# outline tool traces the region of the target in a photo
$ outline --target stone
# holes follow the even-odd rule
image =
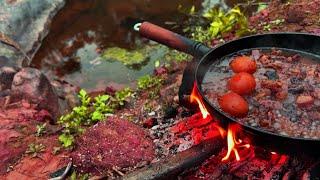
[[[42,41],[47,34],[49,30],[48,26],[50,25],[51,20],[54,16],[65,4],[65,0],[24,0],[10,1],[2,0],[0,3],[0,32],[11,39],[20,46],[21,49],[25,52],[32,58],[40,46]],[[3,59],[10,60],[10,63],[14,62],[16,66],[21,66],[25,57],[21,51],[17,51],[16,49],[4,44],[0,43],[0,53]],[[27,66],[30,62],[26,62]]]
[[[158,124],[157,119],[155,118],[151,118],[144,120],[143,125],[143,127],[147,128],[151,128],[156,125]]]
[[[59,102],[59,98],[57,94],[54,89],[45,75],[38,70],[33,68],[23,68],[17,73],[15,75],[13,79],[11,90],[11,102],[17,102],[22,100],[26,100],[32,104],[37,104],[38,109],[44,109],[50,112],[53,117],[53,119],[57,119],[61,114],[62,110],[60,108]]]
[[[168,69],[166,67],[162,66],[160,67],[159,67],[155,69],[154,68],[154,73],[153,74],[157,76],[160,76],[168,73]]]
[[[172,106],[169,106],[165,108],[164,111],[164,118],[167,119],[176,117],[176,116],[178,113],[177,108],[176,108]]]
[[[10,89],[11,87],[14,76],[17,72],[17,70],[15,68],[11,67],[5,67],[7,66],[0,68],[0,91],[7,90],[5,89]]]
[[[117,117],[111,117],[99,123],[91,128],[86,130],[84,134],[77,140],[77,147],[71,156],[75,164],[82,173],[91,173],[97,175],[115,167],[123,168],[132,167],[143,161],[151,162],[155,158],[154,145],[147,132],[142,128],[126,120],[115,118]]]
[[[52,81],[51,80],[51,84],[55,90],[59,98],[59,102],[60,108],[61,109],[63,110],[63,114],[68,112],[74,107],[79,105],[80,103],[80,101],[78,97],[78,92],[80,91],[80,87],[76,86],[73,85],[66,81],[57,79]]]

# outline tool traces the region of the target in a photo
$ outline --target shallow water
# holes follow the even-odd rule
[[[152,73],[156,56],[161,56],[162,49],[141,66],[138,68],[130,68],[116,61],[99,61],[99,56],[103,49],[110,47],[119,47],[128,49],[132,49],[143,44],[142,39],[138,34],[132,31],[132,25],[138,20],[146,20],[165,27],[172,29],[172,22],[180,22],[186,20],[186,16],[177,9],[179,5],[187,9],[194,5],[197,10],[205,8],[217,4],[223,5],[225,7],[238,2],[227,1],[227,6],[224,2],[217,0],[210,0],[205,3],[201,0],[120,0],[93,0],[89,1],[85,0],[69,0],[66,5],[53,20],[51,26],[49,35],[45,38],[41,47],[32,62],[32,66],[40,69],[47,73],[50,77],[58,77],[87,89],[101,86],[105,86],[108,82],[115,82],[129,85],[135,79],[145,74]],[[173,29],[174,31],[179,32],[179,29]]]

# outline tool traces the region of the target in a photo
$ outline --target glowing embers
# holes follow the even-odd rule
[[[238,150],[238,149],[245,148],[250,148],[250,144],[245,144],[241,139],[237,139],[236,136],[237,133],[239,128],[238,129],[236,125],[230,125],[228,129],[227,138],[227,140],[228,150],[226,155],[223,159],[222,157],[222,161],[226,161],[226,160],[230,159],[231,153],[233,152],[237,161],[240,161],[240,156]]]
[[[232,153],[234,153],[236,160],[239,161],[241,160],[238,150],[245,148],[249,149],[250,148],[250,144],[248,144],[244,143],[241,139],[237,138],[237,136],[239,133],[240,128],[236,125],[229,125],[228,130],[227,134],[226,131],[221,127],[216,124],[215,125],[215,129],[217,129],[222,137],[223,138],[227,138],[228,151],[227,152],[226,156],[222,158],[222,161],[225,161],[230,160]],[[192,103],[196,102],[198,105],[202,115],[203,120],[211,118],[209,119],[211,120],[212,119],[203,102],[201,98],[197,89],[196,83],[194,83],[192,93],[190,96],[190,102]]]
[[[197,86],[195,82],[193,88],[191,95],[190,96],[190,102],[192,103],[196,102],[198,105],[200,110],[203,117],[203,119],[205,119],[210,115],[202,101],[200,100],[198,91],[197,90]]]

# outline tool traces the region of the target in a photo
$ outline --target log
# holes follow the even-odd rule
[[[130,180],[137,180],[135,179],[144,180],[158,179],[156,180],[165,179],[172,179],[184,171],[191,168],[200,165],[204,161],[214,154],[218,153],[222,149],[223,145],[223,141],[219,136],[214,138],[210,139],[204,141],[199,144],[194,146],[187,150],[180,152],[173,156],[169,156],[168,158],[152,164],[142,169],[135,171],[124,176],[123,179]]]

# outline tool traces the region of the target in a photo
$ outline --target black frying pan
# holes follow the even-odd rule
[[[138,24],[134,27],[142,36],[183,52],[190,54],[196,57],[194,61],[190,62],[185,70],[181,86],[179,92],[180,101],[184,101],[186,95],[190,95],[194,81],[196,83],[199,93],[203,100],[208,111],[215,117],[220,120],[224,127],[231,123],[237,123],[245,133],[249,134],[254,144],[280,152],[293,153],[305,153],[303,152],[319,155],[320,153],[320,140],[291,137],[270,132],[243,124],[214,106],[210,102],[203,93],[201,86],[203,78],[211,65],[225,56],[248,49],[257,48],[265,49],[276,48],[281,48],[298,51],[311,54],[320,59],[320,36],[301,33],[275,33],[256,35],[244,37],[221,45],[221,46],[211,49],[201,43],[193,41],[187,38],[147,22],[143,22],[142,24]]]

